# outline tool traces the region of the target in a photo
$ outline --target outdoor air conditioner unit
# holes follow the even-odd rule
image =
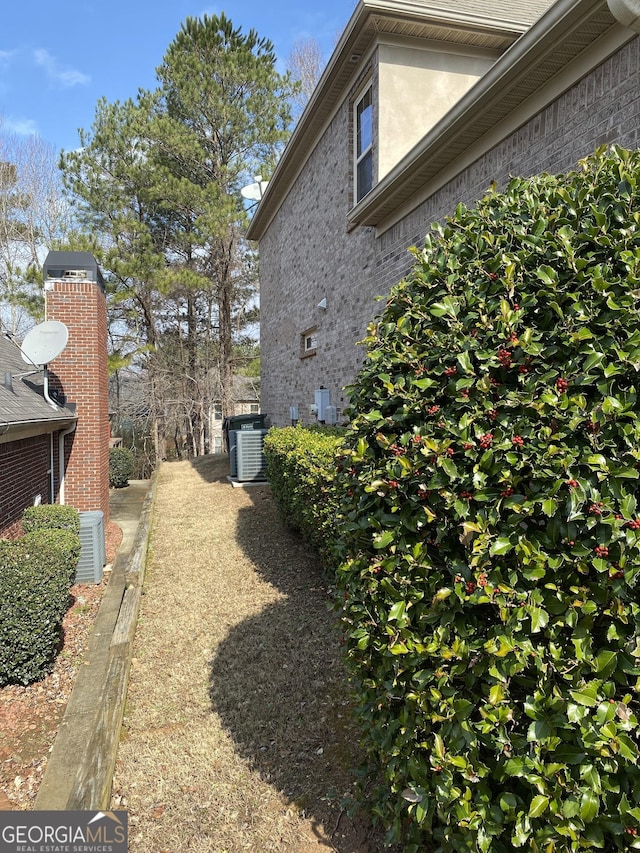
[[[239,482],[266,480],[266,462],[263,452],[264,437],[267,433],[266,429],[236,431],[235,440],[236,452],[236,475]]]
[[[80,556],[76,572],[74,583],[100,583],[103,575],[103,568],[106,562],[106,553],[104,515],[102,511],[87,511],[79,513],[80,521],[80,529],[79,534],[81,549]]]

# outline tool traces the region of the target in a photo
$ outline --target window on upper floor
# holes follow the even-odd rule
[[[354,110],[355,142],[355,170],[356,202],[360,201],[373,187],[373,114],[372,89],[370,85],[355,103]]]

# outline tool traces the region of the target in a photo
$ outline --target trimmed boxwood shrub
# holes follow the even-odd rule
[[[65,529],[44,529],[31,532],[12,542],[0,540],[0,685],[11,683],[27,684],[43,677],[50,671],[60,645],[62,619],[69,605],[69,591],[73,581],[80,553],[80,542],[77,534]]]
[[[296,427],[270,428],[264,440],[264,452],[267,463],[267,475],[282,518],[286,523],[300,532],[305,540],[326,559],[334,545],[337,504],[335,496],[336,453],[344,435],[342,428]]]
[[[351,394],[352,428],[344,445],[342,514],[343,561],[338,573],[348,654],[358,692],[360,721],[371,766],[386,779],[374,808],[403,849],[449,851],[565,851],[640,848],[639,688],[640,684],[640,512],[637,505],[640,456],[640,152],[600,150],[571,174],[511,180],[503,192],[492,191],[471,211],[460,205],[448,221],[432,229],[410,275],[394,289],[379,322],[369,330],[367,359]]]
[[[57,504],[43,504],[43,505],[28,507],[23,511],[21,523],[25,533],[38,529],[65,529],[79,535],[80,520],[78,511],[74,507]]]
[[[111,488],[123,488],[127,486],[134,470],[135,460],[132,451],[127,448],[119,447],[109,449],[109,482]]]

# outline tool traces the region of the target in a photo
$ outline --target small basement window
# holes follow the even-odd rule
[[[317,350],[317,328],[315,327],[303,332],[301,336],[301,346],[300,357],[303,358],[316,354]]]

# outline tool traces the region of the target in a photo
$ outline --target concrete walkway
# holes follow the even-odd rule
[[[86,656],[80,669],[53,747],[34,807],[38,810],[68,810],[103,809],[108,807],[129,671],[131,654],[146,554],[150,512],[155,488],[155,480],[138,480],[110,493],[110,519],[122,529],[123,537],[111,569],[111,575],[95,621]]]
[[[118,489],[111,489],[110,494],[110,520],[118,525],[123,533],[123,538],[115,558],[120,561],[127,561],[134,544],[140,521],[144,504],[150,489],[151,480],[131,480],[126,488]]]

